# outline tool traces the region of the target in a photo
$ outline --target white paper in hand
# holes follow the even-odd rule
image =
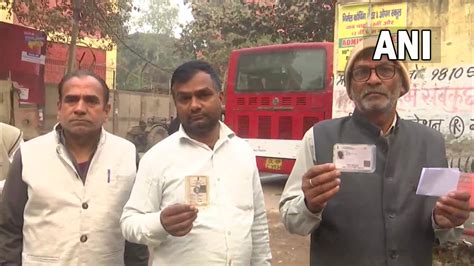
[[[448,194],[448,193],[457,189],[460,173],[459,169],[453,168],[423,168],[418,186],[416,193],[417,195],[438,196],[443,196]]]

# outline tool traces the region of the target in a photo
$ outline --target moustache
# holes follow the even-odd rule
[[[386,96],[390,95],[389,94],[388,91],[384,88],[380,86],[376,87],[372,87],[368,88],[362,92],[361,96],[364,97],[368,95],[369,94],[373,93],[382,94]]]
[[[200,114],[192,114],[189,116],[189,120],[201,119],[206,117],[206,115],[202,113],[198,113]]]

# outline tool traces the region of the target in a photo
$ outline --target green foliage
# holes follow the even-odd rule
[[[175,51],[176,40],[174,33],[178,18],[178,9],[175,5],[171,5],[170,0],[147,0],[146,10],[140,10],[142,15],[131,23],[136,27],[145,32],[136,33],[129,35],[125,42],[128,46],[139,54],[143,55],[152,65],[136,55],[123,45],[118,45],[117,66],[117,84],[119,89],[130,90],[160,90],[167,91],[170,78],[173,70],[186,59]]]
[[[148,0],[148,5],[147,10],[143,10],[144,15],[140,17],[137,21],[136,26],[143,28],[150,28],[149,32],[154,33],[161,34],[169,36],[173,36],[173,32],[176,27],[178,19],[178,9],[175,5],[171,5],[170,0]]]
[[[230,51],[234,49],[259,46],[268,44],[296,42],[309,42],[332,41],[335,15],[335,0],[306,1],[290,0],[281,0],[277,6],[235,3],[218,6],[212,5],[192,5],[194,20],[184,28],[177,48],[180,53],[204,59],[210,62],[217,68],[221,75],[225,72]]]
[[[0,2],[0,9],[7,10],[10,15],[14,14],[20,23],[26,25],[31,26],[47,33],[52,41],[68,43],[71,35],[73,15],[72,1],[46,1],[24,0],[20,1],[12,0],[4,0]],[[113,40],[117,42],[118,38],[125,36],[128,31],[126,24],[130,17],[130,12],[133,8],[131,0],[102,1],[90,0],[83,0],[80,10],[79,33],[78,39],[80,40],[87,36],[92,36],[102,38],[101,47],[111,49],[113,44],[104,39]],[[50,5],[50,2],[56,3]]]
[[[154,66],[147,63],[122,45],[118,45],[117,66],[117,85],[118,89],[131,90],[167,90],[172,71],[180,64],[189,59],[183,58],[175,52],[175,47],[176,39],[165,34],[145,33],[133,33],[125,41],[128,46],[145,57],[150,61],[158,64],[160,68]]]

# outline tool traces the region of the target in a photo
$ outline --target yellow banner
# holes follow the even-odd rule
[[[337,54],[337,71],[344,71],[347,59],[352,49],[364,36],[373,35],[377,35],[381,29],[388,29],[395,34],[397,29],[406,29],[407,25],[407,2],[401,3],[385,4],[371,4],[344,6],[340,6],[338,11],[337,32],[338,39],[336,44]]]
[[[8,11],[3,9],[0,9],[0,21],[8,23],[13,23],[13,15],[10,16],[8,13]]]

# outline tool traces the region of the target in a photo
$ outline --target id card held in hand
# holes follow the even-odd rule
[[[209,180],[208,176],[185,176],[185,189],[186,203],[198,207],[203,207],[209,205]]]
[[[376,145],[358,144],[338,144],[340,143],[334,145],[333,152],[333,162],[338,170],[342,172],[353,172],[372,173],[375,171],[376,163]]]

